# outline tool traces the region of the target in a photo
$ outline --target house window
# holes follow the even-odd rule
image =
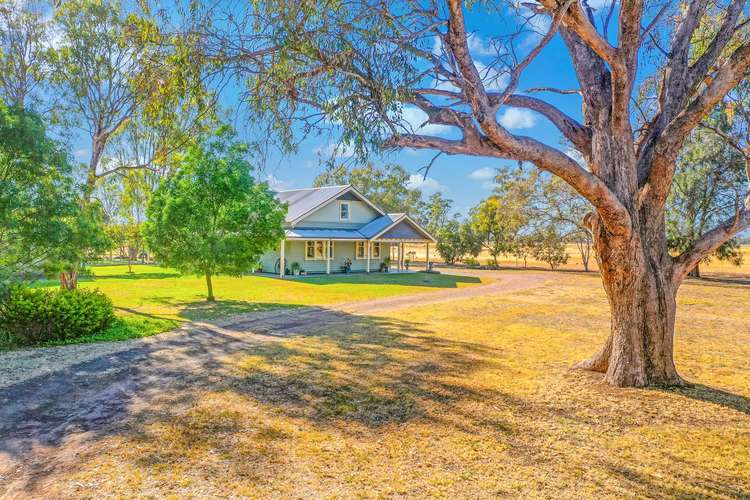
[[[306,241],[305,243],[306,247],[305,258],[307,260],[313,260],[315,257],[315,242],[313,241]]]
[[[305,243],[305,260],[325,260],[325,246],[326,242],[322,240],[307,240]],[[329,250],[330,258],[333,259],[334,257],[334,243],[330,242],[329,246]]]
[[[350,218],[350,206],[348,202],[341,202],[340,205],[340,220],[349,220]]]
[[[356,259],[365,259],[366,257],[366,242],[362,242],[358,241],[357,243],[356,241],[356,248],[355,255]]]
[[[380,248],[381,250],[381,244],[378,242],[374,242],[376,243],[372,243],[372,255],[370,255],[374,258],[380,258],[381,253]]]

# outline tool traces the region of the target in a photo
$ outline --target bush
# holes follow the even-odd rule
[[[463,259],[464,264],[465,264],[470,267],[479,267],[480,263],[476,258],[472,257],[467,257]]]
[[[99,333],[108,327],[115,319],[112,301],[100,291],[82,289],[68,290],[33,289],[18,287],[12,289],[5,299],[0,304],[0,323],[7,334],[14,338],[20,344],[32,344],[53,341],[62,341]]]

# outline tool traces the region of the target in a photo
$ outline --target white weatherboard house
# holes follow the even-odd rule
[[[423,243],[426,247],[426,255],[429,262],[429,246],[436,241],[428,232],[405,213],[385,213],[350,185],[277,191],[277,198],[289,206],[285,223],[285,239],[280,242],[278,249],[267,253],[261,259],[262,271],[276,273],[283,277],[296,261],[307,274],[344,272],[346,261],[351,261],[351,272],[375,272],[380,270],[384,259],[389,258],[391,262],[390,269],[402,270],[404,258],[404,243]]]

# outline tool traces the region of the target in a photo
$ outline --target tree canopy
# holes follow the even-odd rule
[[[70,162],[63,148],[47,136],[46,127],[38,115],[15,106],[8,106],[0,100],[0,280],[7,279],[10,275],[32,269],[37,266],[65,241],[67,230],[67,221],[78,213]]]
[[[206,276],[209,302],[214,300],[212,277],[218,273],[240,275],[253,269],[263,253],[276,245],[283,237],[282,223],[286,214],[286,207],[278,202],[265,183],[256,183],[251,174],[253,167],[245,158],[247,147],[234,141],[230,132],[223,127],[215,135],[204,139],[187,150],[174,175],[162,181],[151,200],[147,212],[148,218],[144,228],[146,243],[160,262],[183,272]]]

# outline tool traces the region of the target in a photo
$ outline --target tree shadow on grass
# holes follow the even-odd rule
[[[658,389],[659,391],[676,393],[682,396],[699,401],[707,402],[738,411],[750,416],[750,398],[711,387],[701,384],[693,384],[689,383],[688,385],[681,387]]]
[[[481,278],[474,276],[466,276],[435,273],[424,273],[418,272],[405,274],[371,273],[359,273],[328,275],[313,275],[294,279],[301,284],[320,285],[345,284],[390,285],[396,285],[435,288],[457,288],[459,284],[481,284]]]
[[[59,479],[59,471],[72,474],[95,471],[102,455],[112,458],[119,475],[134,469],[146,476],[171,469],[196,471],[225,483],[235,478],[283,478],[288,458],[284,444],[293,432],[281,425],[285,420],[308,432],[325,431],[358,439],[365,433],[394,432],[409,421],[430,424],[435,433],[446,428],[474,436],[486,430],[493,439],[504,440],[535,463],[547,456],[544,438],[536,441],[528,434],[542,421],[584,424],[590,417],[566,400],[543,402],[522,398],[482,384],[470,384],[477,372],[488,370],[515,373],[503,365],[503,351],[487,345],[436,335],[419,322],[352,314],[315,307],[283,308],[237,319],[229,324],[217,322],[165,334],[150,341],[129,343],[126,349],[60,368],[57,372],[20,382],[0,390],[0,454],[13,458],[15,472],[0,471],[0,475],[18,480],[22,493],[37,494]],[[666,495],[677,490],[652,484],[650,493]],[[607,418],[613,426],[623,425],[619,414]],[[740,396],[728,395],[730,402],[745,404]],[[503,419],[507,411],[521,417],[512,421]],[[621,471],[633,481],[637,472]],[[488,415],[484,409],[501,409]],[[79,443],[72,451],[69,442]],[[205,456],[222,458],[204,461]]]
[[[211,436],[211,420],[224,418],[219,404],[205,410],[206,429],[195,428],[195,419],[176,417],[177,410],[194,407],[205,393],[223,393],[272,409],[287,417],[305,419],[317,427],[351,431],[343,422],[348,422],[374,429],[415,419],[427,419],[436,414],[454,415],[463,402],[495,397],[494,392],[469,389],[460,379],[487,365],[495,356],[494,350],[467,342],[433,338],[413,322],[354,315],[315,307],[287,308],[238,319],[235,323],[186,328],[144,341],[123,343],[123,348],[77,364],[63,365],[56,372],[26,380],[0,389],[0,454],[10,457],[19,465],[12,474],[23,474],[23,492],[35,492],[59,466],[69,470],[99,452],[96,443],[113,435],[129,439],[137,435],[158,447],[158,437],[152,434],[153,425],[168,425],[174,432],[187,437],[184,441],[215,440],[210,446],[231,451],[230,439],[240,424],[224,426]],[[71,464],[55,464],[60,450],[73,435],[81,440],[80,456]],[[245,312],[248,304],[219,304],[223,314],[234,309]],[[472,417],[469,412],[457,425],[471,427]],[[148,459],[153,464],[161,460],[155,448]],[[172,453],[188,453],[178,446]],[[0,469],[0,476],[10,473]]]
[[[300,305],[268,302],[254,302],[239,300],[218,300],[211,302],[204,300],[199,301],[177,303],[177,306],[181,308],[177,316],[190,321],[199,321],[234,316],[242,314],[263,312],[278,309],[297,308],[301,307]]]

